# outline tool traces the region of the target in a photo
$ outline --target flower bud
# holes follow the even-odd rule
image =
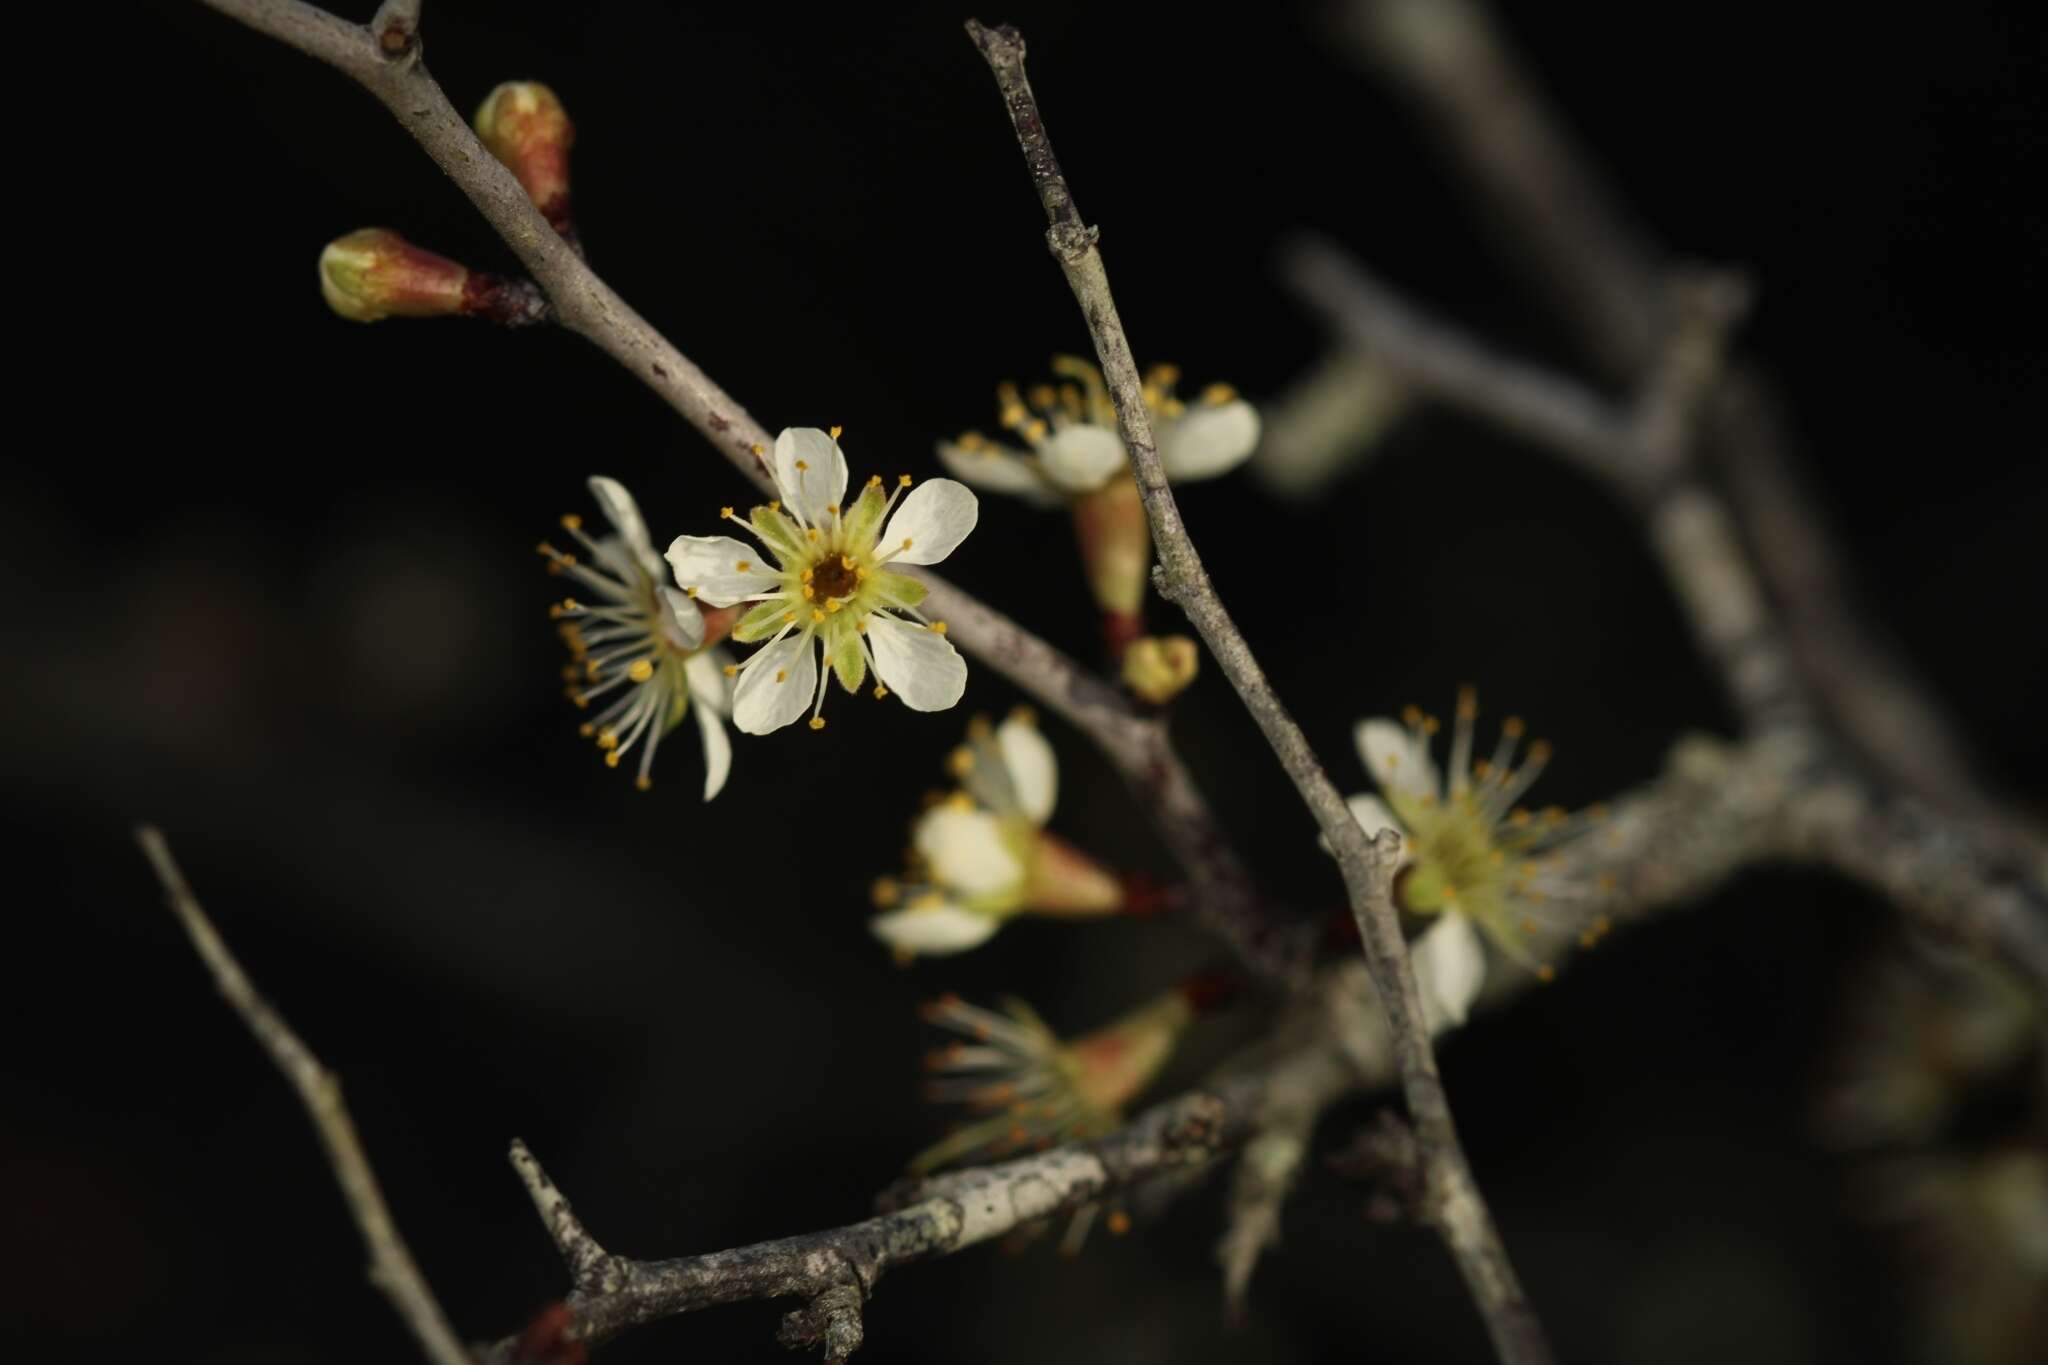
[[[1079,546],[1093,594],[1102,613],[1112,652],[1119,655],[1142,630],[1141,608],[1145,597],[1151,557],[1151,543],[1143,502],[1134,479],[1120,474],[1098,489],[1073,499],[1072,512]]]
[[[1199,655],[1195,642],[1188,636],[1176,635],[1165,637],[1144,637],[1132,642],[1125,652],[1122,664],[1122,676],[1125,686],[1138,698],[1152,705],[1163,705],[1184,690],[1194,679],[1198,671]]]
[[[369,323],[391,316],[422,317],[455,315],[465,311],[470,272],[458,263],[413,245],[396,233],[382,228],[365,228],[335,240],[323,250],[320,260],[320,281],[324,297],[335,312],[346,319]]]
[[[474,128],[486,148],[511,171],[547,221],[566,237],[571,231],[569,157],[575,129],[558,97],[547,87],[537,82],[506,82],[494,88],[479,107],[474,119]]]

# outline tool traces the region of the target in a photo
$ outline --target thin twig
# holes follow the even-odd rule
[[[1441,1227],[1503,1361],[1547,1362],[1550,1351],[1511,1267],[1461,1148],[1436,1065],[1400,925],[1388,893],[1400,838],[1387,830],[1374,840],[1361,828],[1270,684],[1209,579],[1176,505],[1155,445],[1139,374],[1109,287],[1094,228],[1085,225],[1056,159],[1025,72],[1023,40],[1013,27],[990,28],[970,20],[966,26],[995,78],[1049,225],[1047,240],[1086,319],[1146,509],[1160,563],[1154,578],[1197,628],[1314,816],[1336,854],[1395,1043],[1406,1098],[1433,1185],[1446,1212]]]
[[[660,396],[760,490],[774,494],[763,453],[773,441],[770,433],[607,285],[540,214],[510,172],[487,152],[420,61],[386,61],[371,33],[299,0],[202,0],[211,7],[337,69],[360,83],[392,112],[514,251],[552,304],[554,321],[592,342]],[[1262,980],[1293,988],[1304,978],[1300,946],[1272,929],[1251,880],[1173,750],[1161,719],[1140,714],[1123,695],[1089,674],[1063,653],[928,570],[914,569],[927,586],[926,611],[949,624],[949,638],[1096,741],[1137,796],[1167,845],[1191,872],[1196,917],[1225,941]]]
[[[221,992],[296,1091],[323,1144],[337,1180],[370,1255],[369,1279],[386,1295],[427,1358],[436,1365],[473,1365],[395,1225],[342,1097],[339,1082],[304,1045],[286,1022],[257,992],[190,889],[160,829],[142,825],[135,836],[162,887],[170,909],[176,914]]]
[[[694,1257],[643,1262],[603,1252],[568,1211],[566,1202],[523,1145],[515,1147],[514,1160],[578,1285],[568,1301],[577,1338],[594,1345],[634,1326],[721,1304],[792,1297],[807,1304],[784,1323],[785,1339],[822,1340],[828,1352],[858,1341],[858,1310],[885,1272],[908,1262],[956,1253],[1151,1179],[1207,1163],[1237,1147],[1251,1130],[1265,1084],[1263,1074],[1252,1074],[1179,1096],[1147,1111],[1118,1133],[1006,1162],[905,1182],[884,1198],[884,1212],[855,1224]],[[496,1359],[509,1355],[510,1341],[496,1347]]]

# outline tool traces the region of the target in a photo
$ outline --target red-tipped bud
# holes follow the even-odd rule
[[[1152,705],[1163,705],[1191,684],[1198,672],[1199,654],[1194,639],[1183,635],[1164,637],[1144,637],[1134,640],[1123,653],[1122,680],[1133,695]]]
[[[534,82],[506,82],[494,88],[479,107],[474,119],[474,128],[486,148],[513,173],[537,208],[555,229],[566,237],[571,231],[569,153],[574,140],[574,128],[560,100],[547,86]]]
[[[372,322],[391,317],[474,316],[508,326],[523,326],[542,321],[549,313],[544,297],[532,282],[469,270],[461,264],[410,243],[394,231],[367,227],[335,240],[323,250],[319,264],[322,294],[335,313],[351,321]]]
[[[395,316],[412,317],[452,316],[466,311],[466,298],[471,272],[459,263],[413,245],[394,231],[367,227],[335,240],[323,250],[320,260],[320,287],[330,307],[343,318],[368,323]]]

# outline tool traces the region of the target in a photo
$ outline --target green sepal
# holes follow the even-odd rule
[[[865,654],[860,645],[857,633],[849,628],[838,633],[843,637],[833,643],[830,654],[831,665],[842,687],[849,693],[857,691],[865,679],[867,666]]]
[[[880,485],[872,483],[865,487],[856,502],[844,515],[842,544],[865,550],[872,547],[880,530],[883,516],[888,506],[888,499]]]
[[[881,607],[914,608],[924,600],[927,590],[923,583],[906,575],[881,570],[872,575],[867,586]]]
[[[789,599],[779,598],[757,604],[744,614],[732,629],[732,638],[739,643],[753,643],[769,637],[794,620],[794,607]]]
[[[803,530],[787,515],[766,505],[757,505],[750,511],[749,523],[784,568],[808,561],[809,555]]]

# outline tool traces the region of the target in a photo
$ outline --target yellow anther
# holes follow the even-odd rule
[[[819,539],[819,533],[818,529],[814,527],[806,528],[807,539],[814,542]]]
[[[622,756],[620,752],[616,750],[612,750],[605,753],[603,757],[607,767],[613,768],[617,767]]]
[[[814,576],[815,568],[806,568],[800,572],[800,581],[804,583],[810,583]]]
[[[870,576],[870,571],[866,566],[861,566],[854,569],[854,571],[857,581],[866,581]]]
[[[749,448],[751,453],[757,457],[764,455],[764,447],[759,442],[751,444]]]
[[[871,888],[871,898],[877,908],[885,909],[894,906],[901,895],[901,886],[895,879],[888,877],[879,877],[873,882]]]
[[[827,511],[829,515],[836,517],[840,516],[841,510],[839,503],[827,504]]]
[[[1422,721],[1422,714],[1418,706],[1411,704],[1404,707],[1401,713],[1402,722],[1411,728],[1416,728],[1420,726]]]
[[[645,774],[636,775],[635,784],[636,789],[642,791],[648,791],[651,787],[651,778]]]
[[[738,666],[730,664],[723,667],[723,674],[728,677],[736,677],[739,671]]]
[[[947,623],[943,621],[936,621],[930,624],[929,629],[934,633],[942,636],[946,634],[948,629]]]
[[[879,487],[882,483],[882,477],[878,475],[871,475],[865,486],[870,488]]]
[[[976,431],[969,431],[962,434],[958,439],[956,443],[961,449],[976,453],[986,453],[988,449],[988,442],[982,434]]]
[[[842,568],[850,571],[855,569],[855,565],[851,556],[843,553],[840,556],[840,562]]]
[[[835,424],[829,428],[829,436],[836,441],[841,435],[844,429],[842,425]]]
[[[974,768],[974,756],[972,750],[964,745],[953,750],[949,755],[947,761],[948,770],[956,777],[964,779]]]
[[[1129,1233],[1132,1225],[1130,1215],[1122,1209],[1111,1211],[1106,1221],[1106,1226],[1111,1236],[1122,1237]]]
[[[814,608],[811,615],[811,619],[813,623],[823,622],[826,618],[825,612],[821,609]]]
[[[1502,732],[1505,737],[1519,740],[1525,732],[1525,722],[1518,716],[1510,716],[1503,721]]]
[[[576,514],[566,514],[559,520],[563,528],[572,532],[580,529],[583,523],[581,517]]]
[[[628,671],[629,678],[636,683],[644,683],[651,679],[654,673],[653,663],[646,659],[641,659],[633,662]]]
[[[1438,718],[1433,715],[1424,715],[1422,722],[1422,728],[1425,735],[1433,736],[1438,732],[1440,725]]]
[[[692,586],[685,589],[687,598],[695,599],[698,595],[698,587]]]
[[[1035,442],[1043,439],[1049,434],[1049,425],[1042,419],[1034,419],[1024,427],[1022,433],[1026,439]]]
[[[1461,719],[1468,720],[1475,718],[1477,713],[1476,691],[1470,684],[1460,686],[1458,695],[1456,715]]]
[[[723,519],[736,519],[736,515],[734,507],[728,505],[720,507],[720,517]]]
[[[1180,377],[1180,371],[1176,365],[1169,363],[1162,363],[1151,367],[1146,376],[1146,383],[1169,387],[1176,385]]]
[[[1008,715],[1008,719],[1014,722],[1029,726],[1036,726],[1036,715],[1034,709],[1026,705],[1020,705],[1013,708]]]
[[[867,619],[864,617],[856,621],[855,628],[856,632],[860,634],[866,634],[868,627]]]
[[[1024,424],[1028,419],[1028,412],[1021,404],[1013,403],[1003,407],[999,415],[999,421],[1005,428],[1015,428]]]
[[[899,475],[898,486],[902,488],[908,488],[912,486],[913,480],[909,473]]]
[[[599,731],[597,742],[600,748],[611,750],[616,748],[618,743],[618,736],[613,729],[607,727]]]
[[[985,740],[991,735],[991,725],[986,715],[976,715],[970,718],[967,731],[970,739],[978,741]]]
[[[780,512],[782,504],[779,499],[771,500],[768,505],[769,509],[774,512]]]
[[[874,688],[872,694],[874,698],[878,700],[886,697],[889,693],[889,688],[878,683]]]
[[[586,722],[578,726],[578,732],[581,737],[588,739],[593,737],[595,733],[595,727],[593,723]]]
[[[1493,770],[1493,766],[1489,760],[1482,759],[1474,762],[1472,769],[1473,775],[1476,779],[1483,781],[1489,777]]]
[[[832,598],[827,601],[826,611],[829,613],[836,613],[842,609],[844,605],[843,601],[838,598]]]
[[[913,538],[907,537],[901,543],[900,549],[906,551],[913,547]]]
[[[1141,391],[1142,399],[1148,408],[1156,408],[1160,406],[1164,398],[1164,391],[1154,384],[1146,384]]]
[[[1510,824],[1516,827],[1523,827],[1529,824],[1532,818],[1531,813],[1525,808],[1518,807],[1511,812],[1509,818]]]
[[[785,682],[787,678],[787,670],[778,669],[774,681],[778,684]]]
[[[1225,383],[1215,383],[1208,386],[1201,395],[1201,401],[1206,405],[1219,406],[1236,401],[1238,395],[1233,387]]]
[[[809,724],[809,728],[814,731],[822,730],[826,725],[825,719],[820,715],[811,717]]]
[[[738,573],[746,573],[750,571],[752,567],[750,561],[745,560],[741,560],[736,562],[735,568]]]
[[[1537,979],[1547,985],[1555,979],[1555,970],[1550,964],[1542,964],[1536,970]]]
[[[806,460],[798,459],[795,463],[795,469],[799,471],[807,471],[810,466]]]

